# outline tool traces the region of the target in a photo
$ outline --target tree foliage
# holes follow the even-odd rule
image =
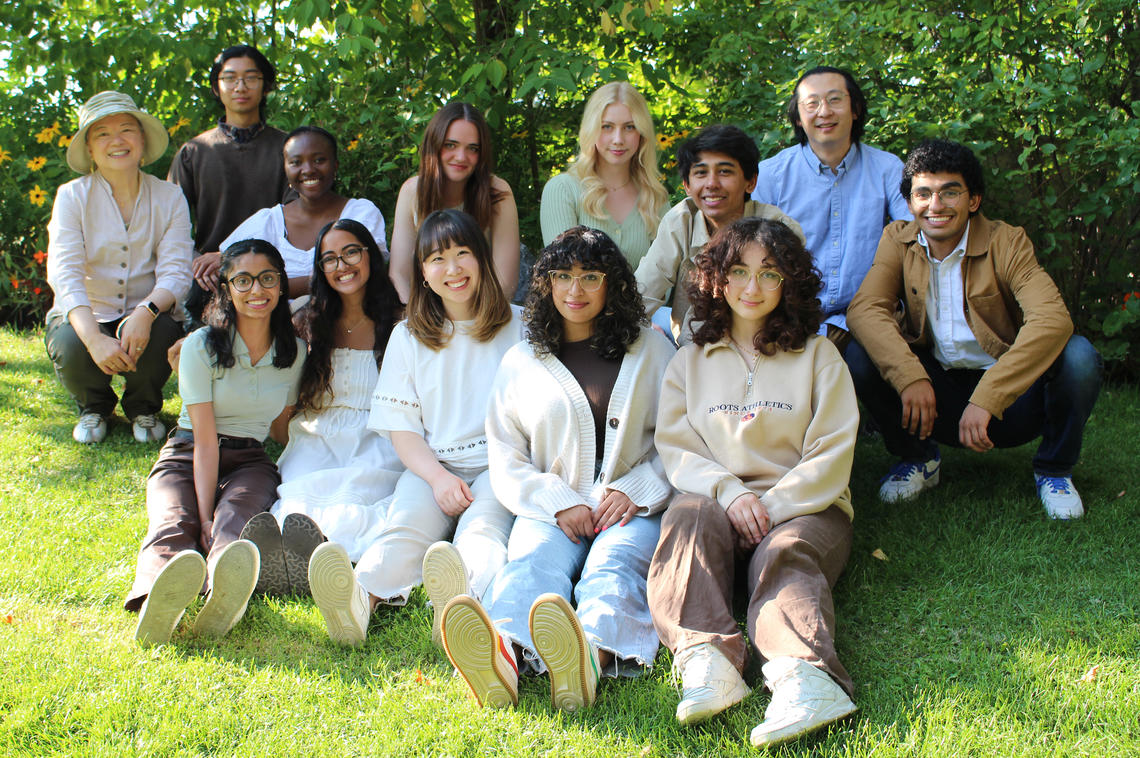
[[[676,136],[714,121],[738,122],[755,136],[765,156],[788,144],[791,136],[782,107],[800,70],[823,63],[852,68],[870,96],[867,141],[902,155],[922,136],[946,136],[973,145],[989,171],[986,213],[1026,227],[1082,328],[1120,369],[1137,374],[1127,348],[1140,339],[1140,316],[1134,300],[1140,226],[1140,14],[1134,0],[937,0],[921,4],[887,4],[856,0],[706,0],[696,3],[583,0],[576,2],[369,0],[149,4],[134,0],[56,0],[11,4],[0,32],[0,152],[0,317],[25,319],[41,313],[49,297],[36,254],[46,248],[45,228],[55,187],[69,178],[60,141],[71,133],[76,105],[101,88],[124,90],[173,129],[176,143],[209,126],[219,113],[205,82],[209,61],[225,45],[247,40],[263,48],[281,69],[279,91],[271,97],[271,121],[286,128],[305,121],[327,126],[342,139],[341,181],[347,193],[370,197],[391,217],[398,185],[416,168],[416,150],[425,122],[442,103],[459,97],[483,109],[496,135],[497,172],[511,183],[518,198],[525,244],[538,247],[537,208],[542,185],[573,156],[580,113],[588,93],[605,80],[627,78],[647,94],[656,116],[664,171],[669,173]],[[50,142],[35,141],[58,122]],[[153,171],[164,173],[173,150]]]

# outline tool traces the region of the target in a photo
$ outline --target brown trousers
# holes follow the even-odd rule
[[[165,444],[148,477],[147,492],[148,531],[139,553],[134,584],[123,606],[130,611],[137,611],[147,596],[157,574],[173,556],[184,550],[202,550],[199,541],[201,528],[193,477],[193,440],[171,436]],[[243,449],[220,447],[211,551],[206,555],[207,561],[227,545],[238,539],[246,523],[256,514],[268,510],[275,500],[280,478],[277,467],[259,445]]]
[[[663,518],[660,538],[648,573],[648,600],[660,641],[674,652],[702,643],[712,643],[742,672],[747,659],[747,644],[732,613],[732,599],[735,571],[747,561],[749,600],[747,612],[747,634],[764,662],[783,655],[801,658],[827,672],[850,694],[854,694],[851,678],[839,660],[834,645],[834,610],[831,590],[845,566],[851,549],[852,525],[847,515],[835,505],[817,514],[799,516],[776,526],[750,553],[739,550],[735,532],[724,508],[713,499],[682,493],[673,499]]]

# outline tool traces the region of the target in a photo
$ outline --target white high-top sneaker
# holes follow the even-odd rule
[[[792,657],[780,657],[771,660],[762,667],[766,686],[774,693],[765,714],[765,720],[751,731],[751,743],[758,747],[775,745],[795,738],[825,726],[856,711],[857,707],[840,685],[825,672],[800,659]]]

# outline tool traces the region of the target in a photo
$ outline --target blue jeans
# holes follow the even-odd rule
[[[1001,419],[993,418],[988,427],[988,436],[997,448],[1020,446],[1040,436],[1041,441],[1033,461],[1034,472],[1056,476],[1069,476],[1078,460],[1085,426],[1098,397],[1103,369],[1102,358],[1085,337],[1073,335],[1059,357],[1031,386],[1006,409]],[[921,441],[901,426],[902,409],[899,395],[883,378],[862,346],[852,340],[844,356],[852,375],[858,397],[878,424],[889,452],[903,460],[918,462],[933,458],[937,449],[935,441],[960,447],[958,425],[971,395],[985,371],[943,368],[928,350],[914,349],[932,383],[937,403],[937,415],[931,437]]]
[[[534,648],[529,629],[529,612],[534,602],[542,593],[555,592],[575,604],[584,633],[598,648],[614,654],[614,665],[602,674],[631,676],[652,665],[659,645],[647,602],[646,577],[660,531],[660,516],[634,517],[627,525],[610,527],[591,540],[582,539],[575,545],[557,525],[523,517],[515,518],[508,545],[508,563],[496,576],[484,597],[484,606],[501,634],[524,649],[520,669],[527,664],[538,674],[546,669]]]

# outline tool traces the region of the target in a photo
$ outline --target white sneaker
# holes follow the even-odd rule
[[[529,613],[529,627],[535,649],[547,668],[550,680],[552,704],[559,709],[572,712],[594,704],[600,671],[596,647],[587,639],[575,611],[563,597],[554,593],[545,593],[536,599]]]
[[[498,632],[479,602],[468,595],[458,595],[447,603],[442,613],[442,632],[445,650],[449,659],[467,684],[479,706],[503,708],[518,704],[518,677],[517,664],[507,643]]]
[[[330,638],[335,642],[347,645],[360,645],[365,641],[371,610],[371,603],[367,592],[357,581],[349,558],[343,546],[333,542],[324,542],[313,551],[309,562],[308,577],[312,596],[325,622]]]
[[[757,747],[777,745],[823,727],[858,710],[845,691],[830,675],[801,659],[790,657],[778,657],[763,665],[766,686],[773,692],[771,701],[765,712],[765,720],[751,731],[751,744]]]
[[[224,547],[213,562],[209,594],[206,601],[195,620],[194,631],[198,635],[220,637],[229,632],[243,617],[258,579],[260,559],[256,546],[251,542],[239,539]]]
[[[679,673],[682,684],[682,698],[676,709],[676,719],[683,724],[693,724],[712,717],[742,700],[750,691],[740,673],[716,646],[710,643],[703,643],[677,651],[674,661],[674,669]]]
[[[1081,498],[1073,485],[1072,478],[1068,476],[1052,476],[1035,473],[1035,481],[1039,497],[1049,518],[1063,520],[1082,518],[1085,512]]]
[[[153,414],[140,414],[132,420],[132,432],[135,440],[141,443],[161,440],[165,437],[166,429],[162,422],[158,420],[157,416]]]
[[[157,575],[140,610],[139,616],[134,635],[137,642],[144,646],[167,643],[189,604],[195,600],[202,591],[207,572],[206,563],[196,550],[183,550],[170,559]]]
[[[882,480],[879,492],[879,499],[887,503],[895,503],[911,500],[925,490],[933,488],[939,483],[940,473],[940,454],[936,452],[935,457],[924,462],[897,461]]]
[[[439,541],[430,546],[426,552],[422,564],[423,583],[433,609],[432,640],[438,646],[443,649],[442,623],[443,611],[452,598],[461,595],[471,595],[466,569],[461,556],[451,542]]]
[[[98,413],[91,412],[82,414],[73,429],[73,439],[82,444],[92,444],[102,442],[107,434],[107,421]]]

